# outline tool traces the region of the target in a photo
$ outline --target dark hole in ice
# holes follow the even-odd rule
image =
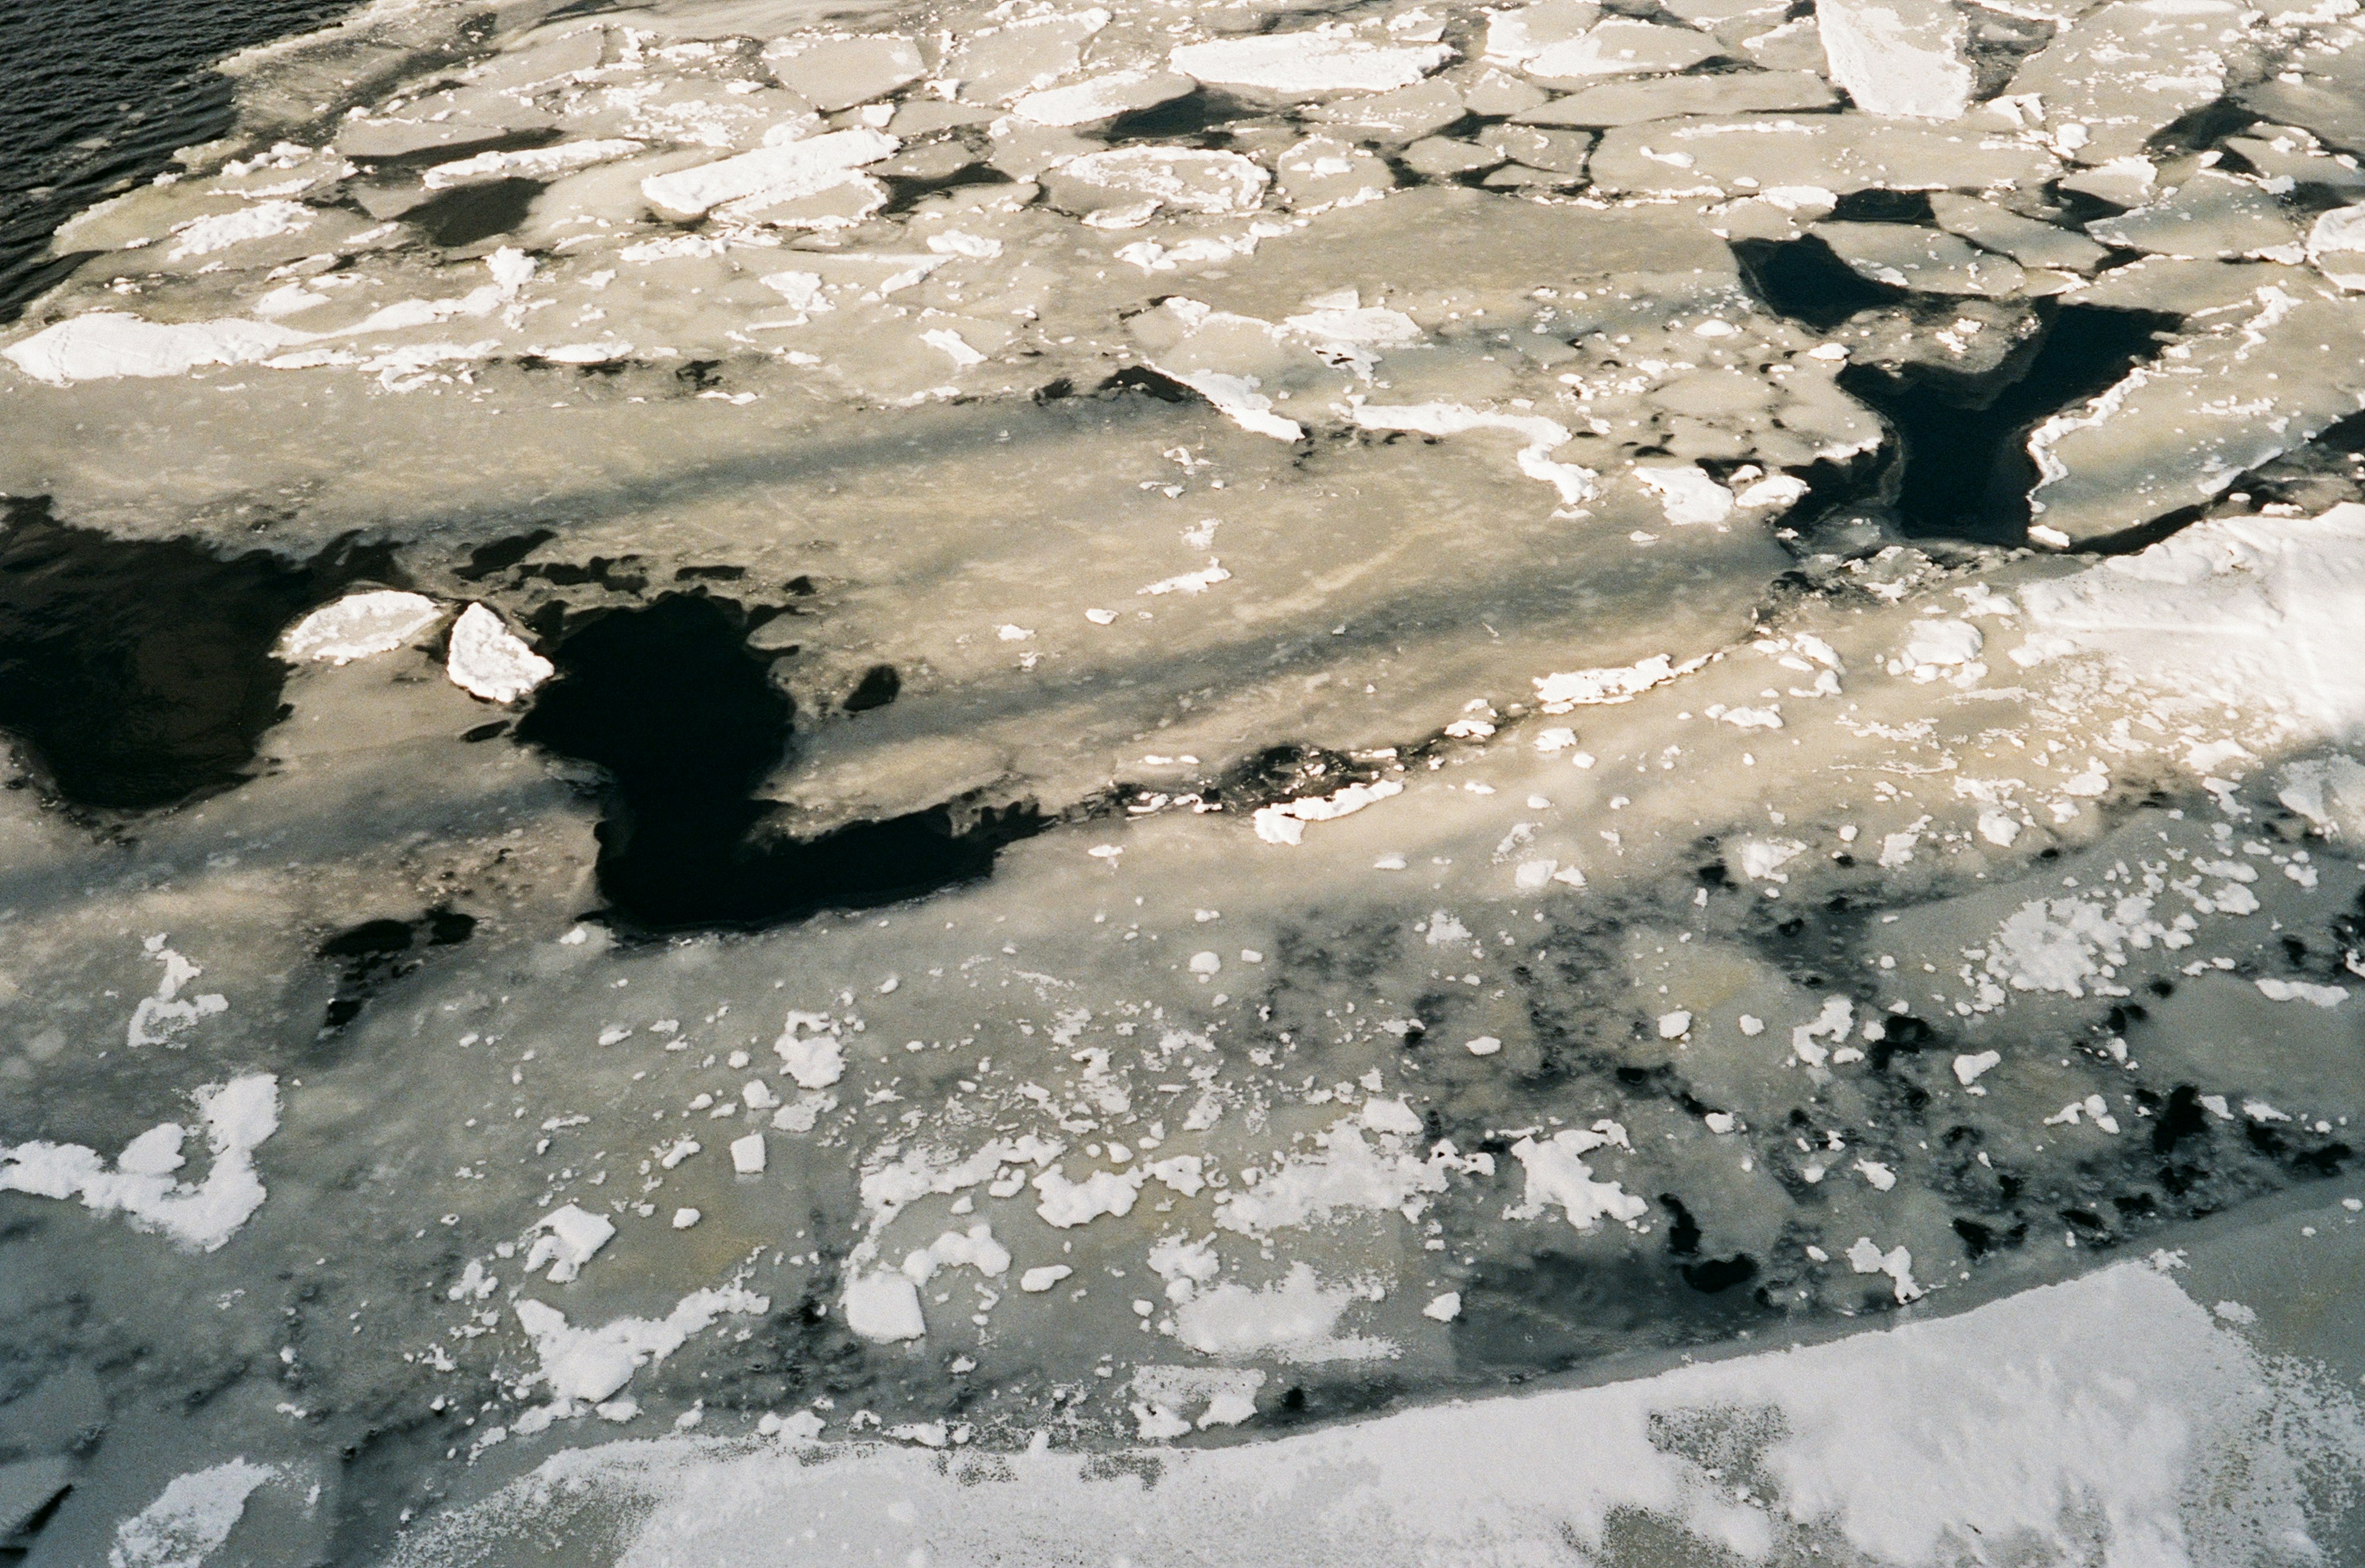
[[[867,670],[841,705],[848,712],[867,711],[890,705],[901,692],[901,677],[891,665],[880,664]]]
[[[507,177],[454,187],[430,198],[401,215],[404,221],[416,227],[431,243],[447,249],[463,248],[513,230],[524,221],[534,200],[545,187],[546,182],[520,177]]]
[[[2167,1103],[2157,1118],[2152,1134],[2154,1152],[2165,1155],[2174,1150],[2180,1142],[2188,1137],[2207,1136],[2208,1121],[2195,1085],[2182,1084],[2172,1090]]]
[[[1754,1260],[1747,1253],[1739,1253],[1729,1259],[1710,1259],[1683,1265],[1677,1270],[1688,1286],[1701,1294],[1714,1294],[1754,1278],[1758,1271]]]
[[[325,1011],[320,1035],[331,1035],[358,1015],[374,995],[420,966],[420,959],[409,956],[415,948],[454,946],[468,939],[478,924],[474,916],[447,909],[436,909],[409,921],[384,917],[367,921],[330,936],[317,948],[317,956],[338,964],[338,974],[331,998]]]
[[[1924,191],[1902,191],[1874,187],[1846,193],[1839,198],[1831,216],[1835,221],[1929,224],[1934,221],[1934,212],[1929,194]]]
[[[781,809],[751,794],[789,749],[795,705],[768,679],[768,660],[745,647],[744,618],[708,598],[679,594],[593,618],[558,642],[551,655],[558,670],[516,728],[516,738],[602,767],[610,780],[605,815],[598,830],[600,887],[620,918],[644,930],[757,926],[831,909],[860,909],[900,901],[990,874],[999,848],[1046,825],[1032,805],[991,808],[968,796],[889,820],[854,823],[801,840],[785,832]]]
[[[1739,241],[1732,248],[1751,287],[1771,308],[1823,332],[1838,326],[1860,310],[1896,304],[1909,297],[1903,290],[1866,278],[1845,263],[1821,239],[1810,235],[1791,241]]]
[[[1908,367],[1900,376],[1869,364],[1852,365],[1838,377],[1841,387],[1877,409],[1899,433],[1903,459],[1895,508],[1908,535],[1967,538],[2004,544],[2023,543],[2030,517],[2028,497],[2040,476],[2024,442],[2028,430],[2053,414],[2078,405],[2105,390],[2159,350],[2155,335],[2178,324],[2174,316],[2072,305],[2050,313],[2041,342],[2017,377],[2000,388],[1954,386]]]
[[[556,531],[547,527],[536,527],[525,532],[491,541],[472,550],[466,566],[456,571],[455,575],[466,580],[478,580],[505,570],[516,565],[542,544],[557,536]]]
[[[0,727],[24,740],[38,768],[61,797],[75,804],[118,810],[149,810],[233,786],[247,777],[260,734],[282,716],[281,692],[287,669],[270,651],[287,624],[357,577],[393,578],[389,551],[343,539],[307,563],[260,551],[224,558],[188,540],[129,541],[58,522],[46,498],[0,498]]]
[[[1219,127],[1244,118],[1261,118],[1260,113],[1231,95],[1204,87],[1158,105],[1119,115],[1103,129],[1101,138],[1112,145],[1145,140],[1214,148],[1228,147],[1234,138]]]
[[[1099,392],[1140,392],[1160,401],[1178,404],[1191,401],[1200,396],[1185,384],[1154,370],[1141,366],[1128,366],[1106,377],[1095,390]]]
[[[883,181],[890,193],[890,199],[879,216],[887,218],[908,212],[934,195],[961,187],[1011,184],[1010,176],[982,162],[969,164],[946,175],[931,178],[885,176]]]
[[[1666,1234],[1666,1245],[1670,1253],[1679,1256],[1697,1256],[1702,1230],[1679,1197],[1671,1193],[1662,1193],[1660,1203],[1668,1209],[1672,1216]]]

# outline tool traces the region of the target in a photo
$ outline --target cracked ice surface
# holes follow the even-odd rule
[[[760,1528],[817,1475],[936,1517],[956,1472],[1135,1527],[1092,1465],[1162,1474],[1223,1543],[1239,1465],[1446,1460],[1495,1514],[1411,1509],[1428,1473],[1351,1493],[1385,1543],[1623,1557],[1634,1519],[1760,1561],[1951,1562],[1978,1539],[2130,1562],[2272,1562],[2355,1539],[2326,1473],[2354,1411],[2311,1392],[2312,1427],[2241,1427],[2281,1371],[2129,1250],[2231,1246],[2303,1200],[2326,1249],[2350,1226],[2365,1035],[2365,717],[2348,666],[2365,592],[2365,470],[2355,461],[2365,31],[2336,7],[2066,1],[1519,8],[907,5],[857,13],[701,0],[600,13],[454,3],[392,6],[235,62],[241,125],[60,231],[74,266],[0,336],[0,726],[12,739],[0,847],[0,1282],[28,1423],[11,1484],[74,1487],[37,1555],[505,1562],[500,1510],[540,1520],[577,1481],[634,1506],[618,1561]],[[1565,1371],[1609,1386],[1512,1404],[1507,1386]],[[1665,1372],[1777,1336],[1832,1344]],[[1949,1467],[1981,1451],[2025,1457],[1975,1485]],[[2061,1417],[2041,1444],[1996,1388]],[[1961,1425],[1900,1438],[1913,1397]]]

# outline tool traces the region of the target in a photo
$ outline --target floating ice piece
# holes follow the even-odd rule
[[[1202,82],[1287,94],[1315,94],[1341,91],[1373,92],[1408,86],[1452,57],[1453,50],[1443,43],[1388,47],[1365,41],[1347,32],[1320,29],[1215,40],[1176,48],[1169,58],[1173,70]]]
[[[138,1002],[127,1026],[127,1044],[131,1049],[151,1045],[179,1046],[182,1036],[204,1018],[218,1015],[229,1010],[226,996],[211,992],[183,999],[181,989],[202,975],[203,969],[166,945],[162,933],[142,944],[147,956],[163,967],[156,992]]]
[[[1891,1280],[1895,1299],[1900,1303],[1911,1303],[1925,1293],[1913,1281],[1911,1271],[1912,1256],[1902,1244],[1884,1253],[1869,1238],[1859,1238],[1847,1250],[1845,1255],[1853,1271],[1859,1274],[1884,1274]]]
[[[1260,390],[1262,384],[1258,376],[1205,369],[1180,371],[1154,365],[1150,367],[1201,394],[1213,407],[1245,431],[1292,443],[1304,438],[1304,429],[1295,421],[1273,413],[1273,398]]]
[[[175,1477],[148,1506],[118,1525],[108,1555],[108,1568],[198,1568],[227,1539],[241,1519],[252,1493],[265,1484],[279,1479],[284,1473],[278,1466],[258,1464],[241,1457],[224,1463]]]
[[[1771,879],[1787,882],[1788,875],[1780,868],[1805,852],[1807,846],[1797,840],[1751,840],[1743,842],[1741,851],[1741,868],[1744,875],[1752,879]]]
[[[1236,1426],[1255,1415],[1255,1396],[1267,1381],[1262,1370],[1147,1366],[1137,1369],[1131,1386],[1143,1399],[1131,1407],[1146,1437],[1173,1437],[1192,1429],[1194,1423],[1183,1418],[1182,1413],[1194,1403],[1204,1406],[1194,1427],[1203,1430],[1213,1426]]]
[[[767,1167],[768,1156],[766,1140],[761,1133],[751,1133],[731,1142],[729,1149],[735,1173],[744,1176],[763,1174]]]
[[[1447,1292],[1435,1296],[1422,1310],[1422,1316],[1442,1323],[1452,1321],[1460,1316],[1462,1305],[1462,1297],[1459,1292]]]
[[[474,696],[495,702],[511,703],[533,690],[555,672],[555,666],[509,630],[497,614],[479,602],[469,606],[458,618],[452,632],[446,667],[449,679]]]
[[[1926,618],[1912,622],[1899,659],[1908,668],[1924,666],[1960,666],[1976,659],[1985,644],[1980,630],[1966,622]]]
[[[1564,713],[1579,705],[1618,704],[1630,701],[1642,693],[1702,666],[1708,660],[1704,657],[1676,666],[1670,655],[1659,655],[1630,666],[1558,673],[1533,678],[1539,701],[1546,713]]]
[[[775,1041],[772,1048],[780,1058],[787,1071],[801,1089],[812,1090],[826,1089],[843,1078],[845,1062],[835,1026],[823,1015],[791,1012],[782,1033]]]
[[[1059,1165],[1055,1164],[1037,1174],[1030,1184],[1042,1195],[1036,1210],[1045,1223],[1059,1228],[1074,1228],[1104,1215],[1122,1217],[1130,1212],[1148,1176],[1147,1170],[1095,1171],[1080,1182],[1068,1180]]]
[[[1208,566],[1199,571],[1182,574],[1155,582],[1137,590],[1138,595],[1159,596],[1172,594],[1194,595],[1205,591],[1216,584],[1228,580],[1232,574],[1212,557]]]
[[[421,181],[428,189],[440,190],[481,180],[503,177],[543,178],[632,155],[643,150],[643,142],[628,139],[605,139],[566,142],[548,147],[504,151],[490,151],[430,167]]]
[[[1846,1040],[1853,1020],[1853,1003],[1845,997],[1830,997],[1825,999],[1816,1019],[1794,1028],[1792,1032],[1793,1053],[1800,1060],[1813,1067],[1823,1066],[1830,1057],[1830,1047],[1816,1042],[1826,1039],[1835,1043]]]
[[[1153,201],[1180,211],[1217,217],[1253,210],[1261,204],[1272,176],[1261,165],[1236,152],[1169,145],[1148,145],[1109,149],[1070,159],[1056,166],[1054,173],[1059,180],[1077,183],[1121,198]]]
[[[2262,977],[2255,981],[2258,991],[2269,1000],[2278,1002],[2300,1001],[2323,1009],[2337,1007],[2350,994],[2345,987]]]
[[[549,1262],[548,1279],[555,1284],[574,1280],[585,1265],[615,1236],[615,1226],[611,1220],[569,1203],[544,1216],[530,1229],[535,1233],[524,1267],[529,1273]]]
[[[60,387],[80,380],[179,375],[203,365],[248,364],[265,359],[294,345],[312,341],[313,335],[276,325],[235,318],[170,324],[153,323],[121,311],[95,311],[67,319],[0,351],[26,375]]]
[[[339,665],[395,650],[438,619],[443,611],[433,600],[419,594],[392,590],[375,590],[346,596],[305,616],[283,635],[276,653],[286,661],[328,660]]]
[[[913,39],[900,35],[835,35],[783,39],[768,47],[762,59],[776,79],[828,114],[878,98],[922,77],[926,68]]]
[[[883,1270],[857,1276],[846,1285],[840,1303],[849,1328],[859,1337],[882,1344],[921,1338],[927,1331],[917,1287],[903,1272]]]
[[[267,1193],[253,1167],[252,1151],[277,1131],[280,1114],[275,1076],[251,1074],[197,1090],[193,1098],[204,1123],[213,1160],[205,1182],[196,1185],[175,1182],[172,1175],[185,1161],[181,1150],[189,1130],[169,1122],[141,1134],[126,1146],[110,1172],[104,1159],[88,1147],[36,1141],[0,1147],[0,1189],[62,1200],[79,1196],[84,1206],[102,1215],[123,1212],[136,1229],[161,1231],[186,1249],[217,1251],[262,1206]]]
[[[1335,820],[1404,792],[1401,781],[1384,778],[1369,784],[1351,784],[1325,797],[1306,797],[1260,808],[1251,818],[1257,836],[1265,843],[1290,846],[1301,843],[1306,823]]]
[[[1873,115],[1952,120],[1964,115],[1975,84],[1974,73],[1961,53],[1967,28],[1959,12],[1937,0],[1820,0],[1814,13],[1833,83],[1845,89],[1859,108]]]
[[[168,254],[168,261],[215,253],[244,241],[301,231],[309,227],[315,216],[314,209],[299,202],[268,199],[231,212],[187,220],[172,228],[179,241]]]
[[[874,129],[864,128],[832,132],[776,145],[644,180],[641,192],[653,207],[676,218],[696,218],[724,203],[758,199],[773,203],[815,195],[859,177],[855,171],[891,155],[901,145],[897,139]]]
[[[1135,69],[1116,72],[1072,84],[1023,95],[1012,103],[1012,112],[1022,118],[1046,127],[1070,127],[1093,124],[1121,115],[1138,111],[1189,95],[1197,85],[1190,77],[1173,73]]]
[[[1257,1290],[1233,1282],[1202,1293],[1178,1307],[1173,1315],[1174,1336],[1190,1348],[1206,1355],[1234,1357],[1265,1353],[1300,1364],[1381,1359],[1395,1354],[1396,1347],[1387,1340],[1336,1334],[1338,1320],[1362,1293],[1350,1285],[1326,1286],[1303,1261],[1294,1264],[1283,1280]]]
[[[1499,1053],[1504,1045],[1500,1038],[1489,1036],[1479,1036],[1465,1042],[1465,1047],[1473,1056],[1485,1057]]]
[[[1028,1269],[1022,1273],[1019,1285],[1023,1292],[1033,1294],[1048,1292],[1074,1272],[1069,1265],[1047,1265]]]
[[[1623,1128],[1614,1122],[1601,1121],[1591,1129],[1564,1128],[1544,1143],[1527,1136],[1514,1144],[1510,1151],[1525,1167],[1527,1182],[1524,1202],[1506,1210],[1506,1219],[1529,1219],[1542,1215],[1547,1204],[1560,1205],[1569,1226],[1581,1231],[1592,1229],[1605,1217],[1631,1225],[1647,1212],[1648,1204],[1642,1197],[1625,1193],[1620,1182],[1597,1182],[1583,1155],[1607,1146],[1629,1147]]]
[[[1530,75],[1551,80],[1665,73],[1687,70],[1723,52],[1715,39],[1694,29],[1613,17],[1597,23],[1580,36],[1548,44],[1529,53],[1517,63]]]
[[[1658,496],[1666,522],[1672,525],[1721,524],[1735,508],[1735,497],[1730,489],[1696,465],[1658,466],[1639,465],[1633,470],[1636,479]]]
[[[2306,256],[2326,277],[2344,289],[2365,290],[2365,204],[2332,209],[2319,214],[2305,241]]]
[[[1491,1157],[1460,1158],[1442,1145],[1426,1156],[1388,1143],[1376,1148],[1364,1137],[1365,1125],[1361,1118],[1342,1118],[1316,1137],[1318,1152],[1284,1158],[1252,1188],[1234,1188],[1216,1196],[1216,1225],[1234,1233],[1262,1238],[1276,1230],[1325,1222],[1346,1210],[1394,1211],[1414,1219],[1424,1210],[1429,1196],[1445,1191],[1450,1171],[1491,1169]],[[1413,1124],[1411,1135],[1403,1132],[1403,1120],[1380,1130],[1418,1137],[1419,1119],[1399,1102],[1385,1102]]]
[[[693,1335],[705,1330],[722,1315],[757,1316],[769,1310],[770,1299],[734,1286],[692,1292],[663,1319],[618,1318],[592,1330],[571,1327],[564,1313],[531,1297],[515,1303],[518,1324],[533,1341],[540,1364],[534,1379],[547,1385],[563,1406],[600,1404],[618,1393],[642,1366],[667,1359]]]
[[[925,1285],[942,1269],[971,1266],[989,1278],[998,1278],[1006,1273],[1012,1260],[1010,1252],[993,1238],[990,1225],[982,1222],[969,1226],[965,1234],[947,1231],[928,1246],[907,1254],[899,1271],[915,1285]]]
[[[1979,1078],[2001,1064],[2001,1053],[1992,1049],[1974,1054],[1958,1054],[1953,1058],[1952,1070],[1960,1085],[1968,1089]]]
[[[2336,754],[2327,757],[2304,759],[2287,766],[2282,772],[2282,786],[2277,796],[2280,802],[2322,829],[2365,839],[2365,767],[2346,755]]]
[[[1519,470],[1530,477],[1554,486],[1565,506],[1577,506],[1596,494],[1596,473],[1580,465],[1552,461],[1549,454],[1573,439],[1569,431],[1556,421],[1539,416],[1485,411],[1460,404],[1441,402],[1399,406],[1369,405],[1357,400],[1351,408],[1351,417],[1359,427],[1369,430],[1409,431],[1440,437],[1481,429],[1502,429],[1525,438],[1516,459]]]
[[[1676,1010],[1660,1015],[1656,1022],[1660,1038],[1671,1040],[1680,1038],[1689,1031],[1694,1016],[1687,1011]]]

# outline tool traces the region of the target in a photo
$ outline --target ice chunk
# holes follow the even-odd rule
[[[1394,406],[1373,405],[1357,401],[1351,408],[1353,422],[1366,430],[1402,431],[1441,436],[1488,429],[1507,430],[1524,440],[1515,460],[1521,473],[1554,487],[1564,505],[1577,506],[1596,494],[1596,473],[1580,465],[1552,461],[1551,454],[1572,440],[1571,432],[1558,422],[1537,415],[1501,413],[1445,402]]]
[[[168,261],[215,253],[244,241],[302,231],[310,226],[316,213],[300,201],[267,200],[227,213],[188,220],[172,229],[179,241],[167,254]]]
[[[1580,36],[1540,48],[1518,62],[1530,75],[1547,80],[1664,73],[1683,71],[1714,58],[1722,51],[1715,39],[1695,30],[1614,17],[1599,22]]]
[[[841,1304],[848,1327],[863,1338],[882,1344],[924,1338],[926,1328],[917,1286],[902,1272],[881,1270],[857,1277],[846,1286]]]
[[[511,177],[544,178],[625,157],[642,151],[644,143],[629,139],[612,138],[565,142],[554,146],[507,151],[490,151],[430,167],[421,181],[429,190],[440,190],[487,179]]]
[[[1510,1150],[1526,1170],[1527,1183],[1524,1202],[1506,1211],[1506,1218],[1523,1219],[1541,1215],[1547,1204],[1559,1205],[1569,1226],[1581,1231],[1592,1229],[1605,1217],[1630,1224],[1641,1218],[1649,1206],[1642,1197],[1625,1193],[1619,1182],[1597,1182],[1583,1156],[1597,1148],[1625,1142],[1623,1129],[1605,1121],[1589,1129],[1565,1128],[1541,1143],[1532,1137],[1521,1137]]]
[[[1910,1303],[1924,1294],[1911,1277],[1911,1253],[1901,1245],[1884,1252],[1868,1238],[1860,1237],[1847,1250],[1845,1255],[1853,1271],[1861,1274],[1884,1274],[1891,1280],[1894,1297],[1899,1303]]]
[[[459,616],[452,631],[446,667],[449,679],[473,695],[489,701],[509,703],[528,694],[555,673],[555,666],[509,630],[497,614],[480,603],[471,605]]]
[[[769,1311],[769,1298],[732,1286],[699,1291],[682,1298],[664,1319],[618,1318],[592,1330],[571,1327],[563,1312],[530,1297],[515,1303],[517,1322],[533,1342],[540,1364],[536,1376],[562,1404],[598,1404],[620,1392],[642,1366],[667,1359],[693,1335],[703,1331],[725,1313],[749,1316]]]
[[[57,386],[91,379],[174,376],[205,365],[246,364],[268,358],[293,345],[311,341],[311,335],[270,323],[237,319],[161,324],[118,311],[93,311],[61,321],[0,351],[26,375]]]
[[[1137,112],[1185,95],[1196,89],[1192,78],[1172,73],[1135,69],[1113,73],[1071,84],[1023,95],[1012,103],[1012,113],[1040,126],[1067,127],[1093,124],[1124,114]]]
[[[2238,517],[2202,521],[2138,553],[2066,577],[2027,585],[2021,599],[2031,625],[2071,648],[2102,655],[2153,689],[2187,693],[2252,712],[2299,743],[2352,734],[2365,723],[2365,691],[2353,678],[2353,608],[2365,589],[2365,506],[2345,502],[2315,518]]]
[[[916,45],[910,38],[889,34],[790,38],[774,42],[764,50],[763,61],[777,81],[827,113],[872,101],[920,78],[926,69]]]
[[[643,180],[640,189],[652,206],[670,218],[696,218],[723,204],[745,201],[779,202],[820,194],[858,178],[857,169],[893,154],[901,142],[879,130],[864,128],[832,132],[773,146]]]
[[[1975,84],[1973,73],[1961,53],[1967,28],[1959,12],[1938,0],[1820,0],[1814,13],[1834,84],[1845,89],[1857,106],[1873,115],[1952,121],[1964,114]]]
[[[1206,1355],[1238,1357],[1261,1353],[1305,1363],[1379,1359],[1394,1354],[1395,1347],[1384,1340],[1337,1335],[1338,1321],[1359,1294],[1352,1286],[1326,1286],[1303,1261],[1294,1264],[1283,1280],[1257,1290],[1233,1282],[1200,1294],[1177,1308],[1173,1316],[1175,1336],[1192,1349]]]
[[[252,1493],[283,1474],[277,1466],[255,1463],[242,1457],[174,1478],[152,1502],[117,1527],[107,1560],[108,1568],[198,1568],[227,1539],[241,1519]]]
[[[1259,839],[1272,845],[1296,845],[1302,841],[1306,823],[1339,819],[1403,792],[1404,785],[1399,780],[1383,779],[1372,783],[1348,785],[1328,796],[1301,798],[1261,808],[1252,814],[1252,824]]]
[[[611,1220],[569,1203],[544,1216],[531,1229],[536,1233],[524,1266],[529,1272],[549,1263],[548,1280],[555,1283],[568,1282],[615,1236],[615,1226]]]
[[[219,1249],[259,1210],[267,1193],[254,1169],[252,1152],[278,1129],[277,1080],[273,1074],[250,1074],[200,1089],[192,1096],[207,1129],[212,1162],[203,1184],[175,1183],[186,1130],[170,1122],[145,1132],[127,1145],[111,1173],[96,1152],[82,1146],[33,1141],[12,1148],[0,1144],[0,1188],[57,1199],[79,1195],[84,1206],[102,1215],[121,1211],[138,1229],[161,1231],[185,1248],[211,1252]]]
[[[339,665],[395,650],[442,616],[441,607],[424,596],[393,589],[350,594],[307,615],[282,635],[278,655],[288,661],[328,660]]]
[[[1364,41],[1343,30],[1318,29],[1222,39],[1175,48],[1169,59],[1173,70],[1203,82],[1294,95],[1347,91],[1374,92],[1410,85],[1452,57],[1453,50],[1444,43],[1390,47]]]
[[[2326,1010],[2338,1006],[2349,994],[2345,987],[2261,977],[2254,982],[2259,992],[2270,1001],[2281,1002],[2298,1001]]]
[[[1148,1172],[1138,1170],[1122,1172],[1096,1170],[1081,1182],[1070,1181],[1056,1164],[1036,1175],[1031,1184],[1042,1195],[1036,1211],[1046,1223],[1059,1228],[1070,1228],[1087,1224],[1104,1215],[1123,1216],[1131,1211]]]
[[[1639,465],[1632,470],[1640,482],[1657,495],[1666,521],[1670,525],[1721,524],[1733,512],[1735,501],[1732,491],[1696,465],[1671,466]]]

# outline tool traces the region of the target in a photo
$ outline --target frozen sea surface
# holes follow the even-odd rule
[[[0,1548],[36,1564],[934,1560],[2262,1564],[2359,1562],[2357,1118],[2365,1114],[2365,32],[2345,9],[2201,3],[1451,7],[388,4],[229,59],[236,126],[61,228],[39,294],[0,347]]]

